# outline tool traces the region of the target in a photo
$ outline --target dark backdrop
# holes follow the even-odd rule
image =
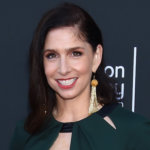
[[[126,0],[122,1],[118,0],[94,0],[90,1],[82,0],[71,0],[69,1],[78,4],[90,13],[102,30],[105,47],[104,47],[106,62],[106,72],[112,77],[116,78],[117,82],[116,89],[118,93],[118,99],[122,99],[124,107],[125,107],[142,115],[150,119],[150,109],[149,92],[150,78],[149,80],[150,72],[149,68],[150,62],[150,21],[149,17],[150,13],[150,1],[138,0]],[[0,59],[0,92],[1,96],[0,107],[0,117],[1,123],[0,133],[1,150],[7,150],[10,139],[17,121],[23,118],[27,115],[28,105],[27,106],[28,96],[28,52],[30,43],[36,26],[43,13],[63,1],[59,0],[31,0],[27,1],[15,0],[7,0],[3,1],[1,0],[0,5]],[[135,53],[137,49],[137,56],[133,59]]]

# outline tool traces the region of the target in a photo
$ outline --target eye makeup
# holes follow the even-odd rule
[[[70,48],[66,50],[67,52],[67,54],[68,52],[70,56],[73,57],[78,58],[76,57],[81,57],[82,56],[84,52],[84,48],[80,47],[72,47],[74,48]],[[59,52],[58,54],[59,51],[58,50],[50,49],[46,49],[45,51],[44,49],[43,56],[44,56],[49,59],[54,59],[60,56]]]

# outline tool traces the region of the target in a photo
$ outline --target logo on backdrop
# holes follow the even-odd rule
[[[124,99],[125,88],[125,84],[123,79],[125,78],[125,67],[123,66],[118,66],[120,65],[114,66],[115,67],[108,65],[110,66],[106,66],[105,68],[105,72],[109,77],[113,77],[120,80],[117,80],[120,82],[115,83],[115,90],[117,95],[117,99],[121,101],[122,101],[123,97]],[[135,109],[135,94],[136,78],[136,69],[137,53],[137,47],[133,47],[133,72],[132,87],[132,110],[134,113]],[[122,106],[124,106],[123,102],[121,102]]]
[[[125,84],[123,80],[125,77],[125,67],[123,66],[113,66],[115,67],[108,65],[110,66],[106,66],[105,68],[105,72],[110,78],[112,77],[116,79],[119,79],[120,82],[115,83],[115,89],[117,96],[117,100],[122,100],[124,97],[124,93],[125,89],[124,86]],[[121,102],[121,103],[124,107],[123,102]]]

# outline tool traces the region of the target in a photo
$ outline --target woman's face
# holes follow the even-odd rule
[[[82,97],[82,95],[84,99],[85,94],[89,94],[90,96],[90,86],[91,74],[96,71],[101,61],[102,49],[100,44],[99,46],[98,44],[96,53],[93,53],[92,49],[89,43],[78,38],[78,31],[76,28],[72,27],[62,27],[64,28],[55,29],[49,32],[48,33],[45,40],[43,57],[45,74],[49,85],[56,93],[56,97],[59,98],[66,100],[67,99],[73,99],[78,97]]]

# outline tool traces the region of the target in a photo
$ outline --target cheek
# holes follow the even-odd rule
[[[77,69],[80,73],[84,74],[87,74],[88,76],[88,73],[92,72],[92,64],[90,59],[86,58],[84,59],[83,59],[73,64],[74,67],[75,65],[76,71]]]
[[[51,64],[47,62],[45,63],[44,64],[44,68],[45,74],[47,78],[54,75],[57,69],[57,65],[54,63],[55,64]]]

